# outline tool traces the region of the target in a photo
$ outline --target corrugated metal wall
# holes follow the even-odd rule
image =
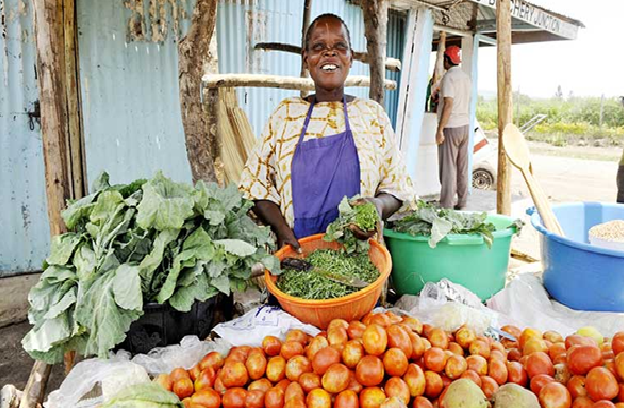
[[[179,101],[177,43],[171,19],[172,4],[192,11],[192,1],[178,0],[142,0],[145,26],[144,34],[151,39],[157,34],[148,18],[150,6],[157,6],[158,14],[163,9],[168,23],[165,40],[160,42],[146,41],[134,41],[128,37],[129,23],[132,11],[126,8],[123,0],[78,0],[77,5],[81,85],[84,125],[87,176],[89,184],[103,170],[109,171],[112,183],[126,182],[143,177],[150,177],[160,168],[167,176],[180,181],[191,181],[190,167],[187,158]],[[181,18],[182,22],[181,31],[189,21]],[[126,3],[140,4],[135,1]]]
[[[32,17],[31,2],[24,0],[0,0],[0,28],[0,123],[0,276],[6,276],[14,272],[26,272],[40,269],[49,247],[49,231],[45,191],[43,158],[40,126],[36,123],[30,128],[27,112],[32,111],[38,96],[35,72],[35,50]]]
[[[195,0],[77,0],[77,15],[82,107],[83,111],[87,181],[89,185],[102,170],[109,171],[112,182],[127,182],[140,177],[150,177],[159,168],[175,180],[190,181],[191,175],[186,153],[178,96],[177,41],[186,30]],[[4,239],[0,239],[0,277],[10,273],[38,270],[49,249],[49,239],[40,128],[36,122],[30,130],[27,115],[38,96],[35,75],[35,49],[30,1],[24,0],[0,0],[0,13],[5,25],[0,27],[0,72],[2,76],[0,98],[0,230]],[[300,56],[282,52],[253,51],[253,45],[264,40],[298,44],[301,39],[302,0],[221,0],[219,7],[218,32],[220,73],[260,73],[299,76]],[[260,88],[239,88],[239,102],[249,116],[254,132],[258,136],[276,105],[284,98],[299,92]],[[345,0],[314,0],[311,18],[330,12],[341,16],[349,27],[354,50],[366,50],[361,8]],[[403,48],[404,27],[399,15],[390,12],[388,47],[388,55],[399,58]],[[128,8],[142,3],[142,34],[147,38],[138,40],[130,36],[131,18],[137,12]],[[386,107],[392,119],[396,117],[397,90],[386,94]],[[355,61],[351,73],[355,75],[368,75],[368,66]],[[369,88],[350,88],[347,93],[367,98]],[[173,24],[174,5],[179,26]],[[161,34],[159,41],[145,41]],[[158,26],[165,21],[167,27]]]
[[[221,2],[218,12],[219,16],[217,29],[219,49],[219,69],[221,73],[254,73],[299,76],[300,70],[300,56],[290,53],[273,51],[253,50],[254,45],[260,42],[279,42],[293,44],[301,44],[301,28],[303,0],[230,0]],[[256,136],[260,135],[270,115],[281,100],[287,97],[298,95],[299,91],[291,91],[255,87],[251,88],[238,88],[238,102],[246,111]],[[349,28],[353,49],[359,51],[366,51],[362,12],[359,6],[343,0],[314,0],[312,4],[311,19],[323,13],[333,13],[342,17]],[[389,38],[388,54],[400,58],[403,48],[404,28],[401,24],[401,16],[393,12],[387,29],[394,31]],[[386,107],[389,112],[395,111],[398,100],[398,90],[386,93],[387,102]],[[355,61],[350,73],[354,75],[368,75],[368,65]],[[346,89],[348,94],[368,98],[368,88],[355,87]],[[398,29],[402,31],[400,35],[394,32]],[[397,117],[395,112],[391,118]]]
[[[401,12],[394,10],[388,10],[387,35],[387,57],[391,57],[403,61],[403,54],[405,46],[407,15],[405,12]],[[396,129],[396,125],[398,104],[399,91],[401,83],[401,72],[386,71],[386,78],[397,81],[397,90],[392,91],[388,90],[385,93],[385,109],[392,122],[394,128]]]

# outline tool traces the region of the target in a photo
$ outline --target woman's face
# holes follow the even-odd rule
[[[316,22],[313,28],[307,48],[303,54],[304,63],[306,63],[316,87],[328,91],[333,91],[343,87],[352,64],[352,56],[349,43],[347,31],[340,21],[334,18],[325,18]]]

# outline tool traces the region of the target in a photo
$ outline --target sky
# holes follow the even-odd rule
[[[621,39],[624,34],[624,0],[532,0],[531,2],[583,22],[586,28],[579,30],[578,38],[573,41],[559,41],[528,44],[520,44],[512,46],[512,83],[514,91],[534,97],[550,97],[556,93],[558,85],[562,86],[563,95],[568,96],[571,90],[576,96],[624,96],[624,47],[621,43]],[[496,91],[496,47],[482,47],[479,51],[479,90],[481,94]]]

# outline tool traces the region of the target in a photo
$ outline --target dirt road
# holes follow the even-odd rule
[[[558,202],[565,201],[601,201],[614,202],[616,195],[616,176],[618,165],[617,160],[609,161],[586,160],[578,158],[541,155],[533,148],[532,156],[534,175],[541,184],[546,193],[550,196],[552,201]],[[520,194],[529,198],[529,192],[520,173],[515,168],[512,177],[512,194]]]

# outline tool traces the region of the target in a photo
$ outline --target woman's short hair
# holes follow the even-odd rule
[[[346,30],[348,43],[350,49],[352,49],[350,34],[348,27],[342,18],[337,15],[330,13],[325,13],[316,17],[309,26],[306,32],[305,43],[305,49],[307,50],[309,46],[310,39],[314,28],[318,21],[327,18],[332,18],[338,20]]]

